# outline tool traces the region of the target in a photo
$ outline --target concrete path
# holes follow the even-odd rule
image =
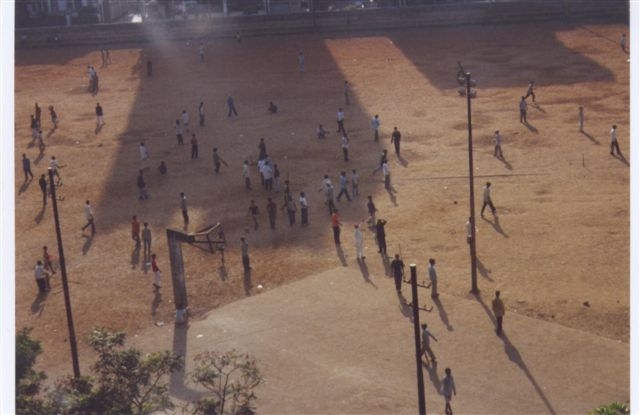
[[[417,414],[417,398],[413,327],[410,308],[402,305],[389,277],[369,275],[366,269],[340,267],[270,291],[268,286],[259,294],[210,312],[204,319],[175,329],[172,323],[142,333],[131,341],[146,350],[172,349],[186,355],[188,374],[194,356],[202,351],[235,349],[255,356],[267,382],[257,390],[259,414]],[[428,413],[444,414],[444,400],[439,391],[445,367],[452,368],[458,392],[452,403],[455,414],[583,414],[601,403],[629,400],[629,345],[565,327],[507,312],[504,323],[505,336],[496,336],[490,308],[492,293],[486,292],[479,300],[469,294],[459,297],[443,294],[431,313],[421,312],[420,320],[427,323],[439,341],[432,345],[438,361],[436,369],[423,364]],[[171,378],[171,392],[177,399],[192,398],[199,394],[181,373]],[[432,304],[427,290],[421,289],[420,303]],[[403,292],[410,299],[410,285],[404,285]]]

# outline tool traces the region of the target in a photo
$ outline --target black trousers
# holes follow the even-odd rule
[[[614,154],[614,147],[617,153],[617,154],[621,156],[622,155],[617,141],[612,141],[610,147],[610,153],[613,154]]]
[[[307,225],[308,223],[308,208],[301,208],[301,225]]]
[[[483,203],[483,205],[481,210],[481,214],[482,216],[487,205],[489,206],[494,215],[496,210],[491,200],[488,201]]]
[[[396,291],[400,292],[401,291],[402,275],[400,274],[396,274],[394,275],[394,279],[396,290]]]
[[[336,245],[340,245],[340,228],[339,226],[331,228],[333,229],[334,241]]]
[[[343,189],[342,188],[337,197],[337,200],[340,201],[342,195],[344,194],[350,202],[351,200],[351,198],[346,188]]]
[[[198,146],[196,145],[192,145],[191,158],[192,159],[198,158]]]
[[[344,120],[339,120],[337,121],[338,127],[338,132],[343,132],[341,133],[346,134],[346,132],[344,126]]]
[[[185,225],[189,224],[189,220],[188,211],[186,210],[182,210],[183,219],[185,224]]]

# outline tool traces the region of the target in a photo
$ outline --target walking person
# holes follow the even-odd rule
[[[376,238],[379,248],[378,252],[385,256],[387,255],[386,237],[385,226],[387,221],[383,219],[378,219],[375,226],[376,228]]]
[[[59,173],[59,169],[63,168],[65,166],[61,166],[55,156],[52,156],[49,163],[49,168],[53,171],[53,175],[55,175],[57,179],[56,184],[56,186],[60,186],[62,183],[61,177]]]
[[[53,126],[52,130],[53,129],[54,131],[57,127],[58,123],[58,117],[56,112],[54,108],[55,107],[51,105],[48,107],[50,114],[51,122]]]
[[[626,46],[626,34],[624,33],[622,33],[620,40],[620,46],[623,52],[627,53]]]
[[[346,131],[344,125],[345,114],[342,108],[339,108],[337,112],[337,122],[338,128],[337,132],[342,132],[343,135],[346,135]]]
[[[305,57],[303,53],[304,52],[299,52],[297,59],[299,72],[302,73],[304,72],[305,68]]]
[[[38,260],[35,267],[35,280],[37,284],[38,288],[40,294],[44,294],[50,290],[49,286],[48,281],[47,275],[44,269],[42,262]]]
[[[175,124],[175,130],[176,138],[178,142],[179,145],[183,145],[184,144],[183,137],[183,129],[179,119],[176,119]]]
[[[521,99],[519,106],[520,112],[520,122],[523,123],[527,124],[527,110],[528,106],[524,96],[522,96]]]
[[[328,130],[325,129],[322,124],[319,124],[318,128],[317,129],[317,138],[320,139],[324,139],[329,134]]]
[[[34,108],[35,117],[36,125],[39,128],[41,128],[41,114],[42,110],[36,101]]]
[[[292,197],[288,197],[288,199],[286,203],[286,208],[289,220],[290,226],[294,226],[295,224],[295,216],[297,208],[294,200]]]
[[[144,142],[141,142],[139,145],[139,150],[140,160],[143,161],[147,160],[149,158],[149,154]]]
[[[258,206],[256,205],[254,200],[251,200],[248,209],[248,215],[251,217],[254,224],[254,230],[257,230],[258,228],[257,215],[258,217]]]
[[[499,337],[502,333],[502,327],[503,319],[505,312],[505,307],[503,302],[500,296],[500,290],[495,291],[495,297],[492,301],[492,310],[496,318],[496,333]]]
[[[273,180],[276,194],[277,193],[278,193],[280,189],[280,172],[277,164],[273,164]],[[286,199],[286,194],[285,197]]]
[[[97,103],[95,109],[97,128],[100,128],[105,124],[104,119],[103,113],[103,109],[100,104],[101,103]]]
[[[261,171],[264,178],[264,180],[265,190],[269,191],[269,192],[273,190],[273,173],[274,173],[273,169],[270,164],[266,161],[268,159],[265,159],[265,163],[264,163]]]
[[[94,218],[91,205],[89,200],[86,200],[84,208],[85,216],[87,223],[82,227],[82,231],[83,231],[88,227],[90,226],[92,235],[96,233]]]
[[[395,254],[395,256],[390,265],[395,283],[395,287],[398,294],[402,293],[401,292],[401,285],[404,278],[404,263],[400,258],[399,254]]]
[[[192,137],[190,141],[191,147],[191,159],[197,159],[198,157],[198,141],[196,137],[195,133],[192,133]]]
[[[278,108],[271,100],[269,103],[268,109],[269,113],[274,114],[276,114],[278,112]]]
[[[180,197],[181,209],[183,218],[184,226],[188,226],[189,222],[189,217],[188,213],[187,200],[186,195],[182,192],[180,193]]]
[[[375,174],[377,171],[382,170],[383,166],[383,164],[387,162],[387,151],[388,150],[384,149],[381,154],[379,163],[373,171],[372,174]]]
[[[143,170],[139,170],[139,174],[137,180],[137,185],[139,192],[139,200],[144,200],[148,199],[149,196],[146,190],[146,184],[144,180],[143,174]]]
[[[258,160],[264,160],[266,157],[267,159],[267,149],[266,144],[264,138],[260,138],[260,141],[258,146],[259,150],[259,153]]]
[[[162,175],[166,175],[168,171],[167,166],[166,166],[164,161],[161,161],[159,166],[158,169],[160,174]]]
[[[223,165],[224,163],[225,167],[229,167],[226,161],[220,157],[217,151],[217,148],[213,148],[213,154],[214,174],[218,174],[222,163]]]
[[[532,102],[535,103],[534,83],[534,82],[535,81],[531,80],[528,85],[527,91],[526,92],[525,99],[527,99],[530,95],[532,98]]]
[[[582,132],[584,131],[583,126],[584,128],[584,110],[582,106],[579,107],[579,112],[578,116],[579,120],[579,131]]]
[[[140,223],[137,219],[137,218],[136,214],[132,217],[131,228],[131,233],[132,241],[133,239],[136,243],[136,249],[139,249],[141,244],[140,233]]]
[[[330,217],[335,209],[334,200],[334,191],[332,183],[328,175],[325,174],[322,183],[320,191],[324,191],[325,195],[325,205],[327,205],[329,210]]]
[[[45,244],[45,246],[43,246],[43,260],[44,270],[52,273],[53,274],[57,273],[53,265],[52,256],[48,253],[48,248]]]
[[[308,202],[306,197],[305,192],[300,192],[299,201],[299,203],[301,211],[301,226],[305,226],[308,225]]]
[[[367,222],[371,228],[375,228],[376,224],[376,215],[377,209],[372,199],[372,195],[368,195],[370,196],[367,196],[368,200],[367,204],[367,208],[369,215],[369,219],[368,217]]]
[[[610,154],[614,156],[614,149],[615,149],[618,156],[622,157],[622,154],[619,147],[617,139],[617,125],[613,125],[611,130],[610,131],[611,141],[610,150]]]
[[[162,274],[160,269],[157,264],[157,258],[156,254],[152,254],[151,257],[151,265],[152,271],[154,274],[154,281],[152,284],[154,287],[157,292],[161,287],[161,278]]]
[[[349,106],[350,104],[350,85],[348,80],[345,80],[344,83],[344,89],[345,105]]]
[[[334,239],[334,240],[335,245],[340,245],[340,234],[341,230],[340,228],[342,225],[340,218],[338,214],[338,210],[336,209],[335,208],[331,216],[331,220]]]
[[[400,144],[402,135],[401,134],[397,128],[398,127],[394,127],[394,130],[391,136],[391,142],[394,146],[396,155],[399,159],[400,155]]]
[[[348,152],[349,154],[349,140],[346,134],[343,134],[341,138],[341,146],[342,148],[344,161],[347,162],[349,161]]]
[[[145,259],[149,258],[151,248],[152,240],[152,236],[151,231],[148,227],[148,222],[144,222],[142,232],[143,250],[143,254]]]
[[[205,118],[204,107],[204,103],[201,101],[198,107],[199,121],[199,126],[202,127],[205,125]]]
[[[181,116],[181,121],[185,132],[188,133],[190,132],[189,128],[190,118],[188,112],[185,110],[183,110]]]
[[[246,159],[243,164],[242,176],[244,180],[245,186],[245,190],[251,190],[250,170],[249,165],[249,163]]]
[[[234,101],[231,95],[229,95],[227,99],[228,115],[228,117],[231,117],[232,113],[236,116],[238,116],[237,110],[236,110],[235,106]]]
[[[34,176],[31,170],[31,162],[29,158],[28,159],[25,153],[23,153],[22,156],[22,162],[23,170],[25,177],[25,181],[26,183],[29,179],[33,180]]]
[[[364,253],[364,239],[363,234],[361,228],[361,223],[354,225],[355,230],[354,231],[354,235],[357,261],[364,261],[365,258]]]
[[[429,259],[428,274],[430,280],[431,290],[431,298],[436,299],[440,296],[439,295],[437,287],[438,279],[436,270],[435,265],[435,259],[431,258]]]
[[[339,179],[340,191],[337,197],[337,201],[340,201],[343,194],[346,196],[348,201],[351,202],[351,198],[348,192],[348,180],[346,176],[346,172],[342,171]]]
[[[354,197],[359,196],[359,192],[358,187],[359,181],[357,173],[355,169],[353,169],[352,172],[351,178],[352,196]]]
[[[380,122],[378,114],[376,114],[371,121],[371,126],[374,132],[374,141],[378,141],[379,137],[379,132]]]
[[[497,158],[503,159],[503,153],[501,147],[501,143],[502,139],[499,130],[496,130],[494,134],[494,140],[495,144],[494,149],[494,157],[499,157]]]
[[[445,377],[441,380],[442,389],[442,393],[445,399],[445,415],[453,415],[452,409],[450,404],[452,397],[452,395],[456,395],[456,389],[454,380],[451,374],[451,368],[445,368]]]
[[[271,230],[275,229],[276,221],[277,207],[276,203],[271,199],[273,198],[268,198],[267,205],[267,211]]]
[[[249,251],[249,247],[248,243],[244,237],[240,237],[241,243],[241,249],[242,261],[245,274],[246,273],[250,272],[251,268],[250,264]]]
[[[386,190],[389,191],[391,190],[390,173],[390,171],[388,161],[385,160],[383,164],[382,163],[382,168],[384,179],[384,185]]]
[[[496,210],[496,209],[492,202],[491,195],[491,182],[486,182],[486,184],[483,193],[483,205],[481,209],[481,217],[485,218],[484,217],[484,211],[487,206],[489,206],[491,210],[494,217],[497,217]]]
[[[44,207],[47,203],[48,190],[47,187],[48,186],[45,174],[41,174],[41,176],[38,182],[43,195],[43,205]]]
[[[431,361],[436,364],[436,358],[430,346],[430,340],[432,337],[434,341],[438,341],[436,337],[429,331],[426,322],[421,325],[422,329],[422,353],[426,359],[427,365]]]

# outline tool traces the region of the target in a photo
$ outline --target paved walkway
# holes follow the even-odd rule
[[[176,329],[170,324],[141,333],[134,341],[141,348],[151,350],[172,349],[185,355],[189,373],[194,355],[202,351],[235,349],[254,355],[267,382],[257,390],[259,414],[415,414],[417,410],[416,374],[411,309],[401,305],[389,277],[365,277],[367,270],[342,267],[308,277],[295,283],[253,296],[213,311],[204,319]],[[444,399],[438,392],[445,367],[452,368],[458,392],[453,401],[454,413],[462,414],[582,414],[602,403],[629,400],[629,345],[565,327],[507,312],[504,323],[505,335],[498,338],[495,333],[490,308],[492,293],[483,293],[481,302],[471,295],[457,297],[441,294],[441,301],[431,313],[421,312],[421,322],[427,322],[439,341],[432,346],[439,362],[436,369],[423,366],[428,413],[444,414]],[[171,379],[171,393],[177,398],[193,398],[198,392],[178,374]],[[421,289],[420,302],[430,304],[428,290]],[[410,285],[404,285],[403,292],[410,299]]]

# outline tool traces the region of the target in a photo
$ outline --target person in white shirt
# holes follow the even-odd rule
[[[618,156],[622,157],[622,154],[619,147],[617,139],[617,125],[613,125],[611,130],[610,131],[611,141],[610,150],[610,154],[614,156],[614,149],[615,149]]]
[[[62,182],[61,177],[59,173],[59,169],[63,167],[59,165],[59,164],[55,156],[52,156],[50,161],[49,163],[49,167],[53,172],[53,173],[57,178],[56,186],[57,184],[57,186],[61,185]]]
[[[299,201],[299,203],[301,211],[301,225],[304,226],[308,225],[308,202],[306,197],[305,192],[300,192]]]
[[[467,241],[468,244],[471,244],[472,232],[471,221],[471,217],[469,217],[466,223]],[[477,233],[477,228],[476,226],[475,233]]]
[[[533,80],[529,82],[525,97],[525,99],[529,97],[530,95],[532,98],[532,102],[535,103],[535,93],[533,92],[534,88],[534,82]]]
[[[496,130],[494,134],[495,147],[494,148],[494,157],[503,158],[503,153],[501,147],[501,136],[499,130]]]
[[[265,188],[268,191],[272,191],[273,185],[273,169],[269,163],[265,162],[262,168],[262,174],[264,178],[264,182]]]
[[[334,189],[331,180],[328,175],[325,174],[322,182],[321,189],[319,189],[325,193],[325,205],[327,205],[329,210],[329,215],[331,215],[335,209],[334,200]]]
[[[346,172],[342,171],[339,180],[340,191],[337,196],[337,201],[340,201],[343,194],[346,196],[348,201],[350,202],[351,198],[348,192],[348,180],[346,174]]]
[[[144,143],[145,142],[141,142],[139,146],[139,151],[140,159],[143,161],[148,159],[149,157],[149,155],[146,147]]]
[[[520,110],[520,122],[526,124],[527,122],[527,108],[528,106],[526,100],[524,96],[522,96],[521,99],[519,106]]]
[[[344,125],[345,114],[342,108],[339,108],[337,112],[337,122],[338,128],[337,132],[341,132],[346,135],[346,131]]]
[[[438,288],[437,290],[438,279],[436,270],[435,265],[435,259],[431,258],[429,259],[428,274],[430,280],[431,290],[431,298],[435,299],[439,297]]]
[[[249,163],[246,159],[243,164],[243,167],[242,176],[244,180],[245,184],[245,189],[247,190],[251,190],[250,171],[249,167]]]
[[[385,189],[389,191],[391,189],[390,176],[390,171],[389,167],[388,162],[389,161],[385,160],[382,165],[382,169],[384,177]]]
[[[189,133],[189,115],[186,110],[183,110],[181,117],[182,122],[185,132]]]
[[[177,119],[176,118],[175,127],[175,132],[178,143],[178,144],[183,145],[183,143],[184,145],[182,133],[183,135],[183,130],[179,120]]]
[[[491,210],[494,217],[497,217],[496,213],[496,209],[493,204],[491,198],[491,183],[486,181],[486,185],[484,189],[483,196],[483,205],[481,211],[481,217],[485,218],[484,217],[484,211],[487,205],[489,206]]]
[[[42,262],[38,260],[35,269],[35,280],[37,284],[40,294],[46,293],[50,289],[49,286],[46,271],[45,273],[44,267]]]
[[[355,229],[354,234],[357,257],[357,260],[360,261],[365,259],[364,252],[364,241],[363,234],[359,223],[353,226]]]
[[[82,228],[83,232],[87,227],[91,226],[91,230],[92,234],[96,233],[94,218],[91,205],[89,200],[86,200],[85,206],[84,207],[84,211],[87,222]]]
[[[371,125],[373,130],[374,130],[374,141],[378,141],[379,137],[379,129],[380,125],[379,116],[376,114],[371,121]]]
[[[347,162],[349,161],[348,155],[349,147],[349,140],[346,134],[343,134],[341,140],[341,145],[343,152],[344,161]]]

